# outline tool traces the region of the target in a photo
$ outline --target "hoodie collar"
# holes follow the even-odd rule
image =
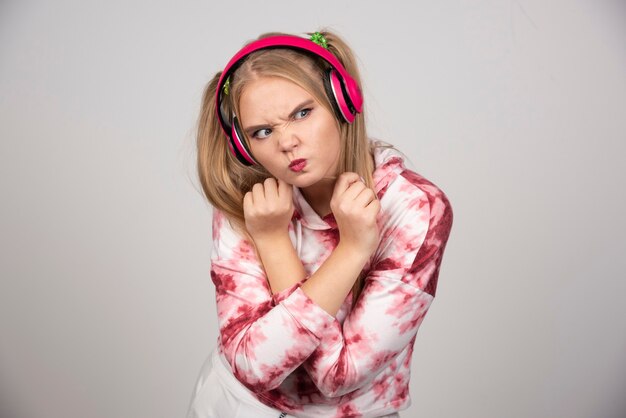
[[[405,169],[403,156],[395,148],[383,148],[379,145],[391,145],[383,140],[370,140],[374,147],[373,151],[375,166],[373,174],[374,189],[379,199],[381,199],[390,183]],[[333,214],[331,213],[321,218],[313,209],[306,200],[298,187],[292,185],[294,206],[295,208],[293,218],[299,221],[306,227],[310,229],[319,230],[336,229],[337,225]]]

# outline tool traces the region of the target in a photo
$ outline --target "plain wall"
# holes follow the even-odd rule
[[[339,32],[352,46],[361,64],[370,134],[393,143],[410,157],[416,170],[444,190],[454,207],[454,224],[440,273],[437,296],[419,332],[412,365],[411,406],[402,417],[618,418],[626,416],[626,277],[624,141],[626,137],[626,5],[621,1],[561,0],[397,2],[357,1],[330,2],[22,1],[0,2],[0,415],[4,418],[126,418],[183,417],[200,367],[217,338],[214,289],[209,276],[211,210],[201,194],[195,174],[194,129],[204,85],[245,42],[269,30],[300,34],[327,26]]]

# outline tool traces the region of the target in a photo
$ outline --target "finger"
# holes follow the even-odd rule
[[[247,192],[244,196],[243,201],[243,206],[244,214],[249,213],[250,209],[254,206],[253,199],[253,195],[251,192]]]
[[[366,206],[362,209],[364,214],[367,219],[372,219],[373,222],[377,218],[380,211],[380,201],[376,199],[374,199]]]
[[[365,211],[370,211],[374,214],[372,215],[376,215],[380,212],[381,208],[380,200],[376,199],[374,199],[366,206]]]
[[[252,190],[251,189],[253,200],[252,198],[254,206],[262,205],[265,201],[265,194],[264,187],[263,183],[257,183],[253,185]]]
[[[366,187],[364,187],[359,194],[355,197],[354,201],[356,206],[364,208],[368,206],[372,201],[376,199],[374,192],[370,189]]]
[[[339,176],[337,181],[335,185],[334,191],[338,196],[342,196],[351,184],[359,180],[359,175],[354,172],[344,172]]]
[[[277,199],[279,199],[277,186],[276,179],[275,179],[271,177],[265,180],[263,184],[264,184],[265,199],[269,202],[270,201],[274,202],[279,200]]]
[[[357,180],[351,184],[341,197],[341,199],[347,201],[356,203],[356,201],[361,193],[368,188],[359,180]]]

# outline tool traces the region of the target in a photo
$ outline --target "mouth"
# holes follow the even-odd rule
[[[296,159],[289,164],[289,167],[292,171],[297,172],[301,171],[306,165],[306,160],[304,159]]]

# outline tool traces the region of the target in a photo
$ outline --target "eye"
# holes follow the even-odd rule
[[[271,129],[267,128],[263,128],[253,133],[252,137],[259,139],[264,139],[268,137],[271,132]],[[267,136],[263,136],[264,133]]]
[[[306,108],[299,111],[295,114],[295,118],[298,119],[302,119],[309,115],[312,109],[308,108]]]

